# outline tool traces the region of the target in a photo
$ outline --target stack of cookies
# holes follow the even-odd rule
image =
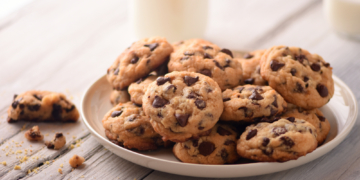
[[[106,135],[112,142],[126,148],[146,151],[172,146],[174,155],[182,162],[205,164],[215,164],[236,163],[241,158],[267,162],[292,160],[311,152],[324,142],[330,129],[330,124],[319,109],[327,103],[334,94],[334,85],[332,77],[332,68],[319,56],[297,47],[275,46],[269,49],[254,51],[241,57],[234,57],[230,50],[221,48],[214,44],[201,39],[192,39],[171,44],[167,42],[165,38],[154,37],[141,40],[134,43],[122,53],[107,71],[107,78],[113,89],[110,99],[114,106],[105,116],[102,120]]]

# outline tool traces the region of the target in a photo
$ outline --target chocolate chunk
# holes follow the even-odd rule
[[[228,157],[228,153],[226,149],[224,147],[221,151],[221,155],[222,159],[226,162]]]
[[[295,117],[289,117],[285,119],[289,120],[291,122],[295,122]]]
[[[294,146],[295,144],[292,139],[286,136],[284,136],[280,138],[282,140],[284,145],[291,147],[290,148]]]
[[[223,102],[229,101],[231,99],[229,98],[223,98]]]
[[[275,94],[274,96],[274,100],[272,104],[274,107],[278,108],[277,100],[277,96]]]
[[[292,68],[290,71],[290,73],[293,75],[291,76],[295,76],[297,71],[296,69]]]
[[[156,48],[157,48],[159,44],[157,43],[154,43],[150,44],[146,44],[143,46],[148,47],[150,48],[150,51],[152,51]]]
[[[247,78],[249,79],[245,79],[244,82],[246,84],[253,84],[255,80],[254,78]]]
[[[155,80],[157,81],[157,85],[159,86],[165,84],[168,80],[170,82],[171,79],[168,77],[159,77]]]
[[[53,118],[57,120],[61,120],[62,108],[62,106],[57,104],[53,104],[53,108],[52,113]]]
[[[206,102],[200,99],[196,99],[195,102],[195,106],[196,104],[197,108],[202,110],[203,109],[206,107]]]
[[[190,114],[177,114],[176,112],[175,117],[178,123],[181,127],[185,127],[187,125],[188,119],[190,116]]]
[[[40,94],[39,96],[35,94],[33,96],[40,101],[42,100],[42,96]]]
[[[306,82],[310,79],[306,76],[305,75],[303,79],[304,81],[305,82]]]
[[[229,67],[230,67],[231,60],[229,59],[225,59],[226,65],[225,64],[224,68]]]
[[[207,69],[203,69],[198,72],[209,77],[211,77],[212,73],[211,74],[211,70]]]
[[[35,105],[29,105],[27,106],[30,111],[38,111],[40,109],[41,105],[37,104],[33,104]]]
[[[157,113],[157,115],[159,118],[163,118],[162,113],[161,115],[161,111]]]
[[[156,95],[152,104],[153,107],[158,108],[162,107],[169,103],[170,102],[164,99],[159,96]]]
[[[263,139],[262,146],[267,146],[269,144],[270,140],[269,138],[265,137]]]
[[[240,94],[245,87],[239,87],[234,90],[237,90],[239,91]]]
[[[213,49],[213,47],[209,46],[203,46],[201,47],[205,50],[209,49]]]
[[[227,146],[232,144],[236,144],[236,142],[228,139],[228,141],[227,139],[224,143],[224,145],[228,145]]]
[[[299,54],[301,55],[295,56],[295,60],[300,61],[298,62],[303,63],[304,59],[306,59],[306,57],[307,56],[303,55]]]
[[[133,115],[131,117],[130,115],[127,119],[126,117],[126,121],[133,122],[136,118],[137,117]]]
[[[206,53],[204,53],[204,59],[212,59],[213,58],[210,54]]]
[[[215,149],[215,144],[211,142],[205,141],[203,141],[199,146],[199,148],[198,149],[200,154],[206,156],[210,155]]]
[[[257,129],[253,129],[249,131],[246,137],[246,140],[250,140],[252,138],[257,135]]]
[[[205,128],[201,126],[200,127],[199,125],[198,130],[203,130]]]
[[[245,59],[249,59],[253,57],[254,57],[254,56],[248,53],[247,53],[242,57]]]
[[[199,77],[198,76],[194,78],[190,76],[185,76],[184,79],[184,83],[188,86],[190,86],[197,82],[199,79]]]
[[[265,99],[256,91],[258,90],[253,90],[251,96],[250,94],[249,99],[254,100],[260,100]]]
[[[114,72],[114,75],[118,75],[119,71],[119,68],[116,68]]]
[[[13,102],[12,105],[13,109],[16,109],[19,103],[19,101],[17,100]]]
[[[273,109],[271,106],[270,111],[271,114],[269,115],[271,116],[275,115],[278,111],[277,109]]]
[[[59,138],[63,136],[63,134],[61,133],[56,133],[55,136],[55,138]]]
[[[310,66],[312,70],[316,72],[320,71],[321,68],[319,64],[315,63],[314,63]]]
[[[176,92],[177,89],[175,85],[172,84],[166,87],[166,91],[168,91],[172,89],[173,89],[173,92]]]
[[[192,140],[194,148],[195,147],[199,146],[198,145],[198,139],[194,139],[196,140]]]
[[[326,86],[321,84],[318,84],[316,88],[318,92],[321,97],[327,97],[328,95],[328,90]]]
[[[322,64],[326,67],[329,67],[331,65],[328,63],[324,63]]]
[[[321,116],[317,114],[316,115],[321,122],[324,122],[326,118],[323,116]]]
[[[189,59],[191,57],[186,56],[184,58],[183,56],[180,60],[180,61]]]
[[[67,113],[75,109],[75,106],[73,105],[69,108],[64,110],[67,112]]]
[[[16,94],[14,94],[13,99],[14,101],[16,99],[18,95]]]
[[[218,126],[217,131],[217,133],[221,135],[222,136],[232,135],[233,134],[229,131],[220,126]]]
[[[191,52],[186,51],[185,53],[184,51],[184,55],[187,56],[192,56],[196,54]]]
[[[134,64],[138,62],[139,58],[139,57],[136,56],[132,58],[130,62],[132,64]]]
[[[226,54],[227,54],[233,58],[233,56],[232,52],[228,49],[223,49],[219,52],[222,52]]]
[[[272,154],[273,153],[273,149],[269,147],[267,147],[267,148],[262,150],[263,153],[268,156]]]
[[[284,134],[288,131],[283,127],[276,127],[272,130],[275,136],[278,136],[282,134]]]
[[[121,110],[117,111],[113,111],[111,114],[111,117],[115,117],[119,116],[124,112]]]
[[[304,91],[304,88],[302,86],[298,81],[296,84],[296,88],[295,86],[294,92],[301,93],[305,92]]]
[[[187,97],[189,99],[194,99],[198,97],[198,95],[196,93],[192,92],[191,91]]]
[[[284,66],[286,65],[282,63],[280,63],[276,60],[272,60],[270,63],[270,68],[271,66],[272,71],[277,71]]]
[[[222,70],[224,70],[224,68],[220,65],[218,61],[214,60],[213,61],[217,67],[221,69]]]

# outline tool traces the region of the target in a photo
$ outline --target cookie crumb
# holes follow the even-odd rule
[[[63,164],[60,164],[60,167],[63,168]]]
[[[29,157],[25,156],[20,160],[20,163],[22,163],[28,160],[28,158]]]
[[[6,161],[1,162],[2,165],[6,166],[7,165]]]
[[[83,162],[86,160],[82,157],[77,155],[74,155],[71,159],[70,157],[69,164],[72,166],[70,167],[76,168],[83,164]]]
[[[61,175],[62,173],[62,169],[60,168],[59,167],[58,171]]]
[[[72,143],[69,147],[69,149],[73,149],[75,147]]]
[[[51,163],[49,161],[45,161],[47,162],[45,162],[43,163],[47,165]]]
[[[29,170],[28,168],[27,174],[30,174],[31,172],[30,168]]]
[[[26,129],[27,124],[24,124],[21,129],[20,131],[22,131]]]
[[[44,136],[41,133],[38,126],[34,126],[26,132],[25,133],[25,138],[29,140],[30,141],[39,141],[43,140]]]
[[[14,170],[21,170],[21,167],[17,165],[15,165],[14,168]]]
[[[61,133],[56,133],[53,140],[51,141],[46,141],[45,144],[49,149],[53,149],[57,150],[62,148],[66,143],[66,139],[64,135]]]

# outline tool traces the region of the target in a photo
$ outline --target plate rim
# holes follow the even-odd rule
[[[184,166],[188,168],[214,168],[218,169],[229,168],[250,168],[272,164],[279,164],[278,162],[262,162],[243,164],[212,165],[206,164],[196,164],[171,161],[150,156],[140,153],[118,146],[111,142],[106,138],[101,135],[94,129],[91,126],[85,117],[84,109],[85,105],[86,98],[92,88],[98,83],[104,79],[106,80],[106,74],[101,76],[91,83],[83,94],[81,98],[80,108],[81,120],[86,126],[89,130],[91,134],[95,136],[98,142],[104,146],[109,146],[113,148],[119,149],[125,153],[129,153],[150,160],[158,161],[164,163],[168,163],[169,165]],[[326,154],[332,150],[340,144],[347,136],[350,132],[354,125],[356,121],[358,113],[358,104],[356,100],[355,96],[351,89],[339,78],[333,74],[334,84],[339,84],[339,86],[345,89],[347,93],[344,95],[349,96],[350,102],[346,101],[345,103],[349,106],[349,110],[349,115],[346,121],[349,125],[345,127],[340,134],[337,134],[333,140],[315,149],[313,152],[324,151],[326,152],[311,160],[301,164],[302,165],[312,161]],[[111,152],[118,156],[129,161],[141,166],[159,171],[173,174],[189,176],[198,177],[213,177],[215,176],[205,176],[193,174],[185,174],[177,173],[173,171],[164,170],[156,167],[142,164],[138,162],[135,162],[126,157],[121,156],[116,153]],[[262,175],[287,170],[298,166],[300,165],[294,165],[296,166],[291,166],[285,169],[257,174],[258,175]],[[247,177],[254,176],[256,175],[238,176],[225,176],[221,175],[216,177],[221,177],[225,178],[230,177]],[[296,160],[291,160],[286,162],[298,161]],[[344,96],[343,92],[341,96]],[[355,112],[352,115],[351,112]],[[304,156],[297,159],[303,158]],[[280,164],[285,164],[285,162]]]

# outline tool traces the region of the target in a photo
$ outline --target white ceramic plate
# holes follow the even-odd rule
[[[333,76],[335,84],[335,91],[334,96],[328,104],[321,108],[321,110],[329,121],[331,125],[331,129],[325,143],[311,153],[298,159],[282,163],[253,163],[243,164],[221,165],[208,165],[184,163],[177,160],[172,153],[171,149],[165,149],[149,152],[144,152],[132,151],[116,145],[112,143],[106,138],[101,121],[105,113],[112,108],[109,98],[112,89],[106,79],[105,75],[93,83],[87,90],[83,96],[81,104],[81,112],[82,118],[87,127],[99,142],[115,154],[127,160],[142,166],[161,171],[180,175],[202,177],[222,177],[220,178],[253,176],[276,172],[292,168],[309,162],[325,154],[337,146],[348,134],[354,125],[358,111],[356,99],[348,86],[335,76]]]

